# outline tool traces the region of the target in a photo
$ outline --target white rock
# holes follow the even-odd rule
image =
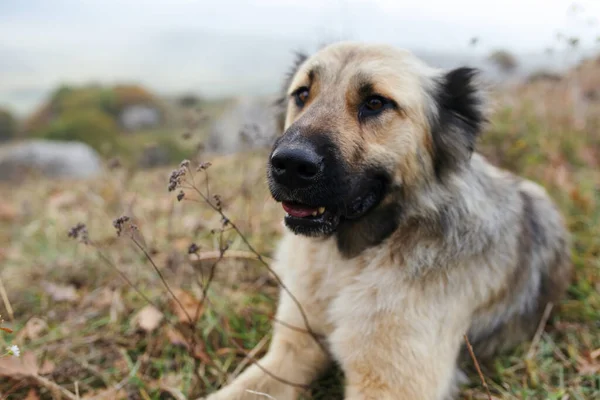
[[[206,145],[206,150],[218,153],[232,153],[253,148],[266,148],[271,146],[278,133],[276,117],[275,97],[260,98],[256,97],[240,97],[226,109],[217,121],[211,127]]]
[[[27,173],[39,174],[44,177],[57,179],[66,178],[76,179],[92,177],[100,173],[102,169],[101,159],[96,151],[86,144],[78,142],[39,140],[29,140],[0,146],[0,180],[19,179]]]

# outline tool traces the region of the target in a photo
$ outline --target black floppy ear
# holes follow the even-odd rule
[[[302,64],[306,61],[308,57],[305,53],[301,52],[296,52],[294,61],[292,65],[286,74],[279,96],[275,102],[277,127],[281,133],[284,129],[285,121],[287,109],[287,92],[294,76]]]
[[[479,71],[472,68],[463,67],[452,70],[441,77],[438,81],[433,95],[437,110],[431,118],[431,131],[434,147],[434,166],[436,175],[439,179],[446,173],[460,168],[468,162],[475,147],[476,140],[487,120],[485,115],[484,92],[479,79]]]

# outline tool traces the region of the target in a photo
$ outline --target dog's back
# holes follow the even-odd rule
[[[513,223],[519,224],[517,240],[516,257],[512,258],[516,265],[494,297],[475,312],[469,332],[469,337],[475,348],[478,357],[487,358],[531,338],[547,308],[551,307],[563,296],[570,281],[572,266],[570,256],[570,240],[562,216],[544,189],[534,182],[511,175],[492,166],[476,154],[473,161],[483,167],[475,169],[485,175],[503,175],[515,182],[516,188],[515,205],[518,210],[517,218]]]

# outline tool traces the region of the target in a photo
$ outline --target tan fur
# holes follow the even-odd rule
[[[281,378],[306,386],[334,360],[341,365],[346,377],[346,400],[443,400],[455,395],[456,363],[463,345],[463,335],[468,333],[481,342],[476,348],[486,355],[525,338],[537,321],[523,323],[520,315],[539,315],[536,303],[557,298],[564,292],[570,272],[566,234],[562,220],[543,188],[493,167],[482,157],[474,153],[466,170],[447,179],[442,188],[433,177],[433,147],[429,123],[431,78],[440,74],[407,52],[383,46],[342,43],[325,48],[300,66],[289,86],[289,91],[309,83],[309,71],[316,73],[308,104],[301,112],[290,102],[287,109],[286,127],[295,122],[342,133],[334,139],[344,157],[357,172],[374,162],[392,172],[393,187],[402,187],[404,198],[402,223],[383,243],[366,248],[351,258],[340,253],[335,237],[312,238],[286,233],[279,246],[274,268],[304,308],[314,332],[326,338],[324,351],[309,335],[276,323],[271,348],[259,364]],[[228,386],[209,396],[208,400],[265,400],[265,396],[248,393],[247,389],[268,394],[278,400],[296,400],[299,390],[268,376],[254,364]],[[358,100],[353,89],[360,75],[375,80],[376,91],[397,101],[401,109],[367,126],[361,126],[350,115]],[[301,314],[286,292],[282,291],[276,318],[292,326],[305,327]],[[427,225],[423,216],[438,210],[448,205],[447,234]],[[547,299],[530,298],[540,285],[552,291]],[[389,195],[381,204],[394,203],[398,198]],[[528,242],[543,234],[540,243]]]

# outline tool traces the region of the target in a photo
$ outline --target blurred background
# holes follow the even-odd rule
[[[484,368],[495,399],[600,399],[600,171],[600,0],[536,0],[499,2],[423,0],[417,2],[345,0],[325,2],[313,0],[223,0],[216,2],[193,0],[1,0],[0,11],[0,311],[6,331],[0,331],[0,399],[75,398],[193,398],[213,390],[266,351],[278,287],[257,254],[268,260],[282,231],[280,208],[271,200],[265,184],[264,159],[277,132],[272,107],[297,50],[311,53],[324,44],[340,40],[382,42],[409,49],[434,66],[445,68],[467,65],[480,68],[493,87],[495,106],[492,122],[478,147],[493,163],[544,184],[558,203],[574,235],[575,282],[533,348],[530,343]],[[311,396],[321,399],[340,399],[342,375],[334,371],[312,389]],[[168,193],[169,174],[185,159],[191,160],[183,193]],[[475,374],[463,398],[487,398]],[[22,358],[1,357],[4,346],[20,345]],[[73,234],[81,243],[66,234],[78,223],[86,224]],[[212,162],[212,167],[195,170],[201,162]],[[125,227],[112,221],[126,215]],[[114,233],[119,225],[127,234]]]
[[[264,125],[268,116],[260,111],[277,91],[296,50],[313,51],[323,44],[338,40],[354,40],[383,42],[410,49],[433,65],[447,68],[465,64],[482,68],[491,80],[512,84],[539,79],[557,80],[585,58],[593,57],[600,49],[599,30],[600,6],[597,1],[573,2],[562,0],[511,1],[491,4],[466,0],[409,2],[336,0],[325,4],[318,1],[226,0],[214,5],[198,0],[128,0],[124,1],[58,0],[4,1],[0,6],[0,74],[1,140],[24,139],[76,140],[87,144],[102,155],[120,154],[144,167],[178,160],[185,151],[174,138],[192,109],[214,107],[204,115],[205,128],[223,111],[227,111],[219,127],[214,126],[212,150],[232,150],[237,143],[228,136],[236,135],[240,125]],[[149,149],[153,143],[160,144],[161,149]]]

